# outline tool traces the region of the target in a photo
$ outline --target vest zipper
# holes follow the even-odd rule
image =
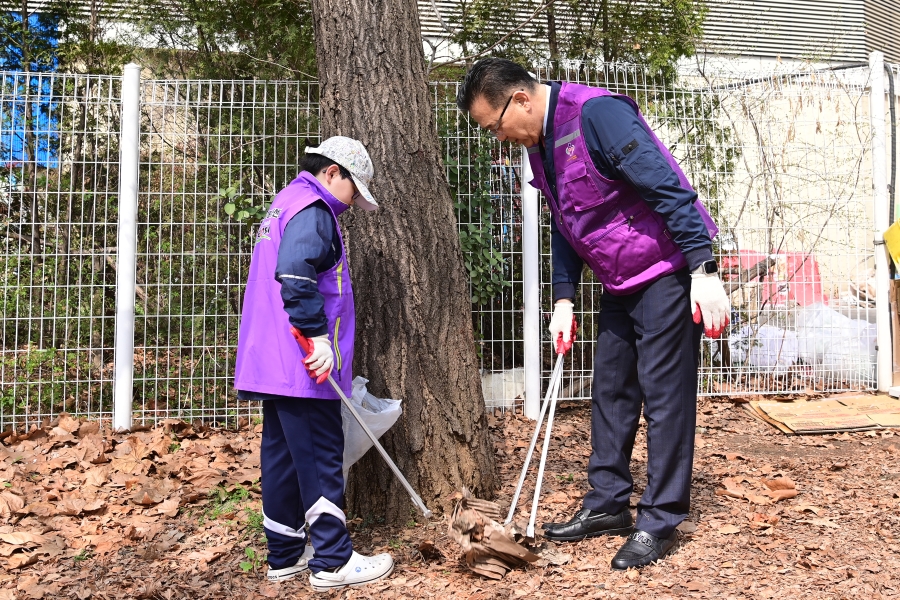
[[[337,374],[338,380],[340,377],[342,366],[342,358],[339,345],[339,330],[341,319],[341,317],[337,317],[335,322],[334,335],[334,347],[336,358]]]
[[[610,226],[603,234],[598,236],[591,244],[592,245],[600,241],[622,226],[627,225],[630,227],[635,215],[632,215],[627,218],[620,221]]]

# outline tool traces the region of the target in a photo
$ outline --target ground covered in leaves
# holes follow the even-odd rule
[[[392,578],[362,588],[330,593],[334,598],[725,598],[887,598],[900,596],[900,439],[890,431],[791,438],[755,420],[729,400],[701,400],[692,511],[682,530],[678,551],[664,561],[639,572],[611,572],[608,565],[622,538],[599,538],[558,546],[538,540],[539,563],[510,573],[501,581],[486,580],[467,572],[441,518],[389,528],[370,515],[350,519],[354,542],[359,552],[392,552],[397,564]],[[0,456],[0,599],[83,598],[122,599],[330,597],[311,593],[305,576],[277,585],[266,583],[258,477],[260,424],[248,424],[239,431],[212,430],[173,421],[147,431],[113,436],[91,424],[64,416],[24,435],[5,431]],[[585,470],[589,453],[589,405],[573,402],[558,409],[538,522],[566,519],[577,509],[587,488]],[[508,507],[534,423],[511,414],[490,417],[502,482],[497,501]],[[634,455],[635,505],[646,480],[644,431],[642,427]],[[523,519],[532,494],[527,487],[520,504]]]

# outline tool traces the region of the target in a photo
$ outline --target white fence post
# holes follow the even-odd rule
[[[132,62],[124,67],[121,97],[121,128],[119,170],[119,193],[116,296],[114,387],[113,431],[128,431],[132,427],[135,307],[138,179],[139,175],[140,111],[140,66]]]
[[[541,340],[540,267],[539,195],[537,190],[528,183],[533,177],[526,148],[522,148],[521,193],[523,227],[522,233],[523,285],[524,312],[523,321],[524,369],[524,415],[532,420],[537,419],[540,408],[541,376],[540,344]]]
[[[872,130],[872,169],[874,204],[874,245],[876,276],[876,338],[877,344],[876,365],[877,387],[879,391],[887,392],[892,383],[892,355],[891,318],[889,306],[889,291],[890,279],[888,257],[883,235],[890,225],[886,158],[885,93],[885,73],[883,52],[875,51],[870,54],[870,115]]]

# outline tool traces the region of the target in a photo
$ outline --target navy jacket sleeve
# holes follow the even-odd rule
[[[555,219],[551,218],[552,279],[554,302],[561,299],[574,299],[577,286],[580,284],[583,268],[583,261],[560,232]]]
[[[298,212],[285,227],[278,253],[275,277],[281,284],[281,295],[290,323],[308,337],[324,335],[328,333],[327,319],[324,308],[324,299],[318,289],[317,274],[333,267],[336,262],[336,225],[330,212],[322,202],[316,202]]]
[[[655,143],[633,106],[624,99],[607,96],[593,99],[587,102],[582,109],[582,118],[585,140],[595,165],[603,175],[613,179],[624,179],[634,186],[643,199],[662,217],[675,242],[681,249],[691,270],[696,269],[703,261],[712,260],[712,244],[707,228],[694,204],[697,193],[681,185],[678,176]]]

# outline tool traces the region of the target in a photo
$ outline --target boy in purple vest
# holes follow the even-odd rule
[[[342,469],[344,445],[340,398],[324,378],[330,373],[349,397],[351,389],[355,323],[353,291],[337,216],[352,205],[374,211],[378,205],[367,188],[374,174],[370,158],[360,141],[338,136],[327,139],[317,148],[307,148],[298,177],[277,194],[258,230],[246,289],[238,341],[235,382],[239,399],[263,402],[261,461],[264,527],[268,546],[268,580],[282,582],[310,569],[310,582],[315,591],[326,591],[378,580],[392,573],[393,561],[389,554],[366,557],[353,551],[343,508],[344,483]],[[314,344],[310,355],[305,358],[289,330],[292,325]]]
[[[545,536],[553,541],[575,541],[598,535],[628,535],[612,562],[614,570],[645,566],[665,556],[676,543],[676,527],[688,514],[695,430],[697,378],[701,329],[716,338],[729,323],[730,303],[717,274],[711,240],[718,230],[671,154],[645,122],[633,100],[603,89],[568,83],[539,84],[524,68],[508,60],[489,58],[476,63],[461,86],[456,103],[496,138],[526,145],[535,179],[530,184],[542,190],[551,211],[551,241],[555,310],[549,327],[551,338],[569,340],[575,294],[585,263],[603,284],[594,369],[592,401],[592,451],[587,472],[592,490],[585,496],[582,509],[567,523],[544,524]],[[634,524],[628,503],[633,490],[630,461],[642,408],[647,423],[648,483],[639,502],[637,520]]]

